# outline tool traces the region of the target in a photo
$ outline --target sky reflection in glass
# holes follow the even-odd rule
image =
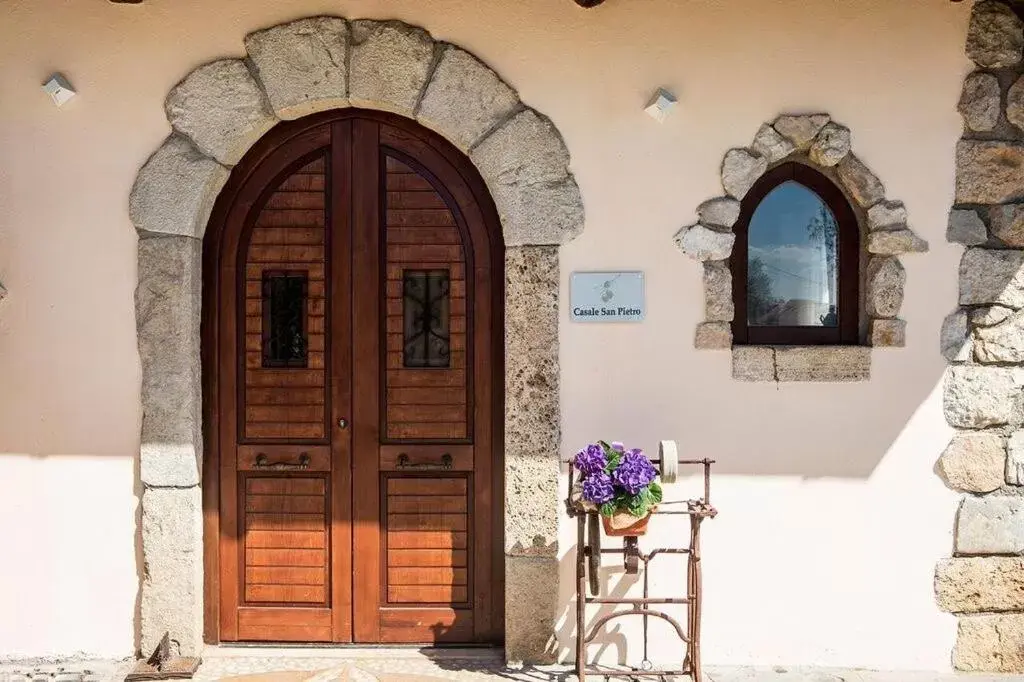
[[[838,229],[836,219],[826,204],[815,192],[795,181],[787,181],[774,189],[760,202],[751,219],[748,232],[748,325],[756,326],[838,327],[837,308],[838,279],[836,262]]]

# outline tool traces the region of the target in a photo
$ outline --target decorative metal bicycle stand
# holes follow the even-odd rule
[[[658,516],[688,516],[690,528],[688,545],[679,547],[659,547],[646,552],[640,550],[638,536],[624,536],[622,548],[601,548],[602,523],[597,512],[583,509],[574,499],[575,473],[571,465],[568,479],[569,491],[566,502],[569,515],[577,519],[576,574],[576,642],[575,671],[580,682],[585,682],[589,674],[605,678],[648,678],[663,679],[674,676],[689,676],[696,682],[702,682],[700,646],[700,630],[702,606],[702,581],[700,531],[703,520],[718,515],[710,500],[710,473],[713,460],[678,460],[675,442],[662,441],[658,460],[652,460],[660,469],[663,484],[674,482],[678,465],[703,467],[704,493],[701,498],[674,502],[662,502],[654,513]],[[640,667],[626,670],[587,664],[586,649],[610,621],[627,616],[640,616],[643,620],[643,659]],[[651,597],[649,593],[649,576],[651,561],[662,555],[687,555],[686,595],[671,597]],[[681,667],[673,669],[655,669],[649,659],[648,627],[650,618],[662,619],[671,625],[685,646]],[[600,597],[599,571],[602,554],[622,554],[625,573],[632,576],[643,570],[643,597]],[[586,607],[591,604],[612,605],[613,610],[587,627]],[[686,628],[674,618],[656,607],[660,605],[683,605],[687,606]]]

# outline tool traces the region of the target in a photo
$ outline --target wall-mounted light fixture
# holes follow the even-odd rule
[[[652,97],[645,108],[645,112],[660,123],[664,121],[677,103],[677,98],[670,92],[660,87]]]
[[[58,108],[62,106],[77,94],[67,79],[61,73],[54,73],[50,77],[42,86],[43,90],[49,94]]]

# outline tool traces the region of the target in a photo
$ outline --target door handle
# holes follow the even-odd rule
[[[298,463],[288,462],[270,462],[266,453],[258,453],[255,459],[254,468],[259,469],[284,470],[303,470],[308,469],[311,460],[310,456],[306,451],[299,454]]]
[[[341,429],[345,429],[348,427],[349,423],[347,419],[345,418],[340,418],[338,421],[338,427]]]
[[[397,459],[396,468],[401,469],[424,470],[451,470],[453,463],[453,459],[450,453],[443,453],[439,462],[433,462],[411,463],[408,454],[404,453],[400,453]]]

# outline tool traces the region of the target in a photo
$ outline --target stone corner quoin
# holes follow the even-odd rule
[[[899,258],[902,254],[928,251],[928,244],[908,227],[908,215],[903,202],[887,200],[884,185],[852,151],[852,134],[850,129],[832,120],[828,114],[784,114],[761,126],[749,147],[730,149],[724,156],[720,171],[724,195],[704,201],[697,209],[698,221],[679,230],[673,240],[682,252],[704,265],[705,316],[695,332],[696,349],[729,349],[733,342],[730,325],[736,314],[733,302],[734,278],[729,266],[737,236],[734,232],[745,196],[765,172],[781,163],[790,161],[814,167],[835,182],[864,217],[861,258],[866,262],[868,275],[865,308],[867,334],[859,351],[781,348],[777,352],[734,349],[733,378],[743,381],[867,381],[870,376],[870,347],[904,347],[907,325],[899,316],[904,294],[905,272]],[[800,368],[807,358],[830,366]]]
[[[163,106],[173,132],[139,170],[129,198],[130,217],[139,235],[139,281],[135,296],[142,370],[142,551],[147,570],[140,593],[142,650],[151,651],[166,631],[177,654],[193,655],[201,651],[203,618],[201,466],[202,446],[199,315],[201,302],[202,239],[216,199],[231,171],[255,142],[278,123],[332,109],[355,106],[393,112],[414,119],[442,135],[472,160],[492,195],[502,224],[510,288],[526,288],[537,294],[507,307],[506,326],[527,332],[510,334],[505,381],[510,386],[506,436],[507,503],[534,511],[508,514],[506,555],[510,586],[531,585],[531,604],[508,609],[507,646],[517,659],[540,662],[552,658],[548,645],[556,615],[557,585],[532,579],[551,570],[557,551],[558,459],[542,462],[524,452],[558,452],[560,408],[556,391],[540,396],[536,386],[557,386],[558,247],[582,233],[585,217],[581,193],[570,169],[570,153],[553,122],[521,102],[515,89],[482,61],[462,48],[435,40],[426,30],[397,21],[350,20],[318,15],[262,29],[245,36],[245,57],[218,59],[193,70],[169,92]],[[540,488],[551,505],[540,513],[520,499],[528,493],[534,501]],[[537,621],[551,624],[538,635]],[[550,315],[551,325],[535,324]],[[552,332],[538,335],[539,326]]]
[[[956,516],[953,557],[938,563],[935,576],[936,599],[940,609],[958,615],[959,625],[953,656],[953,667],[963,672],[1024,673],[1024,546],[1024,497],[1018,487],[1024,484],[1024,278],[1024,64],[1024,23],[1008,3],[1000,0],[981,0],[973,6],[965,52],[978,68],[965,79],[958,107],[964,122],[964,133],[956,148],[955,198],[947,227],[947,241],[966,246],[959,265],[959,306],[943,323],[939,349],[952,366],[944,382],[943,399],[946,421],[957,430],[938,462],[937,471],[948,487],[965,494]]]

